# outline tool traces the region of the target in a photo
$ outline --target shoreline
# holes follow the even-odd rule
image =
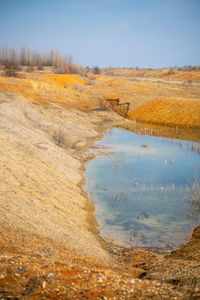
[[[98,229],[98,221],[94,215],[95,221],[96,219],[97,229],[97,233],[101,239],[105,242],[108,241],[109,244],[113,244],[114,246],[118,246],[119,248],[130,249],[142,249],[148,251],[160,253],[170,254],[170,253],[180,249],[181,248],[189,243],[192,237],[194,231],[199,227],[200,227],[200,224],[196,223],[191,229],[188,234],[185,238],[186,240],[183,244],[179,244],[179,246],[167,248],[163,247],[158,247],[132,246],[126,245],[117,240],[103,235]],[[99,154],[95,155],[95,153],[92,158],[88,159],[88,161],[84,162],[83,173],[83,178],[81,186],[82,190],[83,189],[86,182],[86,180],[84,176],[84,171],[85,173],[87,163],[91,160],[96,158]],[[105,133],[108,128],[104,129],[100,131],[100,136],[97,138],[95,140],[90,147],[97,141],[103,138],[103,133]],[[139,130],[138,128],[138,124],[133,123],[132,126],[132,130],[130,130],[130,131],[134,132],[138,130],[139,132],[138,134],[143,134],[143,132],[140,133],[140,128]],[[96,208],[95,203],[91,200],[89,199],[88,194],[84,192],[85,193],[88,200],[94,205],[93,212],[95,215]],[[123,128],[123,122],[122,125],[118,125],[118,126],[114,125],[109,128],[117,128],[127,130],[129,129]],[[179,139],[184,138],[183,132],[182,135]],[[177,139],[177,137],[173,136],[173,138]],[[184,137],[187,138],[187,136]],[[134,131],[133,129],[134,126]]]

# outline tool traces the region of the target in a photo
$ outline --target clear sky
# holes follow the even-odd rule
[[[0,0],[0,46],[6,45],[17,48],[23,46],[42,51],[57,49],[63,54],[71,53],[75,62],[85,66],[114,67],[154,67],[152,68],[191,65],[200,65],[200,0]]]

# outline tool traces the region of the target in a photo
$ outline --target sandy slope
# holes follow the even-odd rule
[[[0,161],[1,165],[0,172],[1,191],[0,202],[0,220],[29,231],[64,242],[68,247],[74,249],[83,255],[90,256],[109,262],[111,260],[108,254],[102,247],[100,240],[96,235],[97,229],[96,222],[93,216],[93,206],[88,200],[78,185],[82,178],[82,162],[74,157],[78,155],[82,160],[87,158],[87,154],[82,154],[82,149],[88,146],[88,140],[97,138],[99,134],[94,123],[99,121],[98,116],[87,115],[80,112],[64,110],[55,106],[51,106],[47,109],[30,104],[23,96],[0,91]]]

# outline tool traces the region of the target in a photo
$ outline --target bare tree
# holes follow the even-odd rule
[[[27,56],[27,64],[25,65],[30,66],[31,64],[31,52],[29,48],[27,51],[26,58]]]
[[[6,61],[10,60],[9,59],[9,55],[8,54],[9,52],[7,47],[5,46],[3,46],[0,50],[0,63],[4,65],[5,65]]]
[[[44,66],[55,66],[58,70],[58,72],[63,73],[71,73],[75,74],[78,73],[82,74],[86,73],[85,68],[82,67],[73,63],[73,58],[71,54],[69,54],[64,56],[60,54],[58,50],[54,51],[46,52],[42,53],[38,51],[33,51],[28,48],[24,46],[18,51],[16,49],[5,47],[0,48],[0,64],[5,66],[7,70],[11,68],[18,68],[18,66],[26,66],[32,68],[27,68],[27,72],[33,70],[33,66],[37,66],[41,69]],[[100,70],[97,66],[94,69],[95,74],[99,74]]]
[[[18,65],[18,55],[16,50],[12,48],[10,50],[9,57],[10,55],[9,60],[11,65],[16,66]]]
[[[25,66],[27,64],[26,57],[26,47],[22,47],[20,50],[20,59],[19,57],[20,64],[21,66]]]
[[[55,54],[54,50],[51,50],[50,53],[50,65],[54,66],[55,64]]]

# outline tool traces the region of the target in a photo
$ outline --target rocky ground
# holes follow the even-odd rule
[[[109,126],[121,126],[128,122],[110,110],[103,109],[96,99],[91,105],[92,109],[86,112],[85,108],[80,110],[72,110],[69,104],[64,107],[58,100],[50,102],[48,93],[48,103],[35,103],[19,91],[15,93],[0,89],[0,96],[0,242],[0,299],[180,299],[198,299],[200,295],[200,228],[195,230],[189,243],[172,253],[164,250],[159,250],[130,249],[121,247],[114,242],[102,237],[98,232],[98,225],[94,215],[95,208],[83,191],[85,163],[94,157],[87,151]]]

